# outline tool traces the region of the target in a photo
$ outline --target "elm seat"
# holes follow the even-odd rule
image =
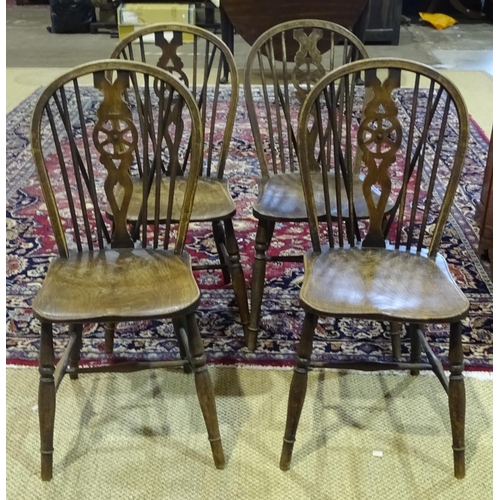
[[[263,216],[270,219],[303,222],[307,221],[307,214],[301,180],[299,172],[288,172],[277,175],[273,175],[260,180],[258,198],[253,207],[254,216],[259,217]],[[368,218],[368,210],[362,192],[363,176],[355,178],[353,182],[354,198],[354,205],[357,217],[362,218]],[[318,213],[320,217],[326,214],[324,197],[323,184],[320,172],[315,172],[311,176]],[[330,180],[329,185],[332,216],[337,217],[336,195],[334,175],[328,174]],[[346,218],[348,214],[347,198],[342,196],[342,213]],[[381,194],[376,188],[372,188],[374,202],[378,203]],[[393,203],[390,199],[385,207],[387,211],[392,208]]]
[[[56,258],[50,265],[41,289],[33,303],[33,313],[41,320],[52,322],[100,322],[110,319],[117,321],[130,321],[135,319],[169,317],[194,311],[198,305],[200,293],[192,273],[190,256],[185,252],[176,256],[173,251],[167,251],[155,249],[116,249],[72,254],[69,258]],[[92,276],[92,285],[89,284],[89,276]]]
[[[393,321],[426,323],[449,322],[465,316],[469,308],[469,302],[452,277],[445,259],[438,253],[435,260],[403,251],[376,248],[354,249],[337,249],[330,250],[318,255],[309,250],[304,257],[305,274],[300,294],[300,303],[304,309],[321,315],[377,319],[393,319]]]
[[[199,177],[190,222],[197,222],[211,221],[215,219],[223,219],[234,216],[236,210],[236,206],[229,192],[227,179],[222,179]],[[142,203],[142,180],[136,177],[133,181],[133,191],[127,215],[128,220],[136,221],[138,217]],[[172,211],[172,221],[179,221],[187,181],[186,177],[176,177]],[[170,181],[168,176],[161,181],[160,200],[160,219],[167,213],[167,209]],[[154,221],[155,198],[154,188],[152,189],[148,198],[148,221]],[[120,185],[115,191],[119,200],[123,197],[123,189]],[[107,213],[111,216],[111,211],[108,206]]]

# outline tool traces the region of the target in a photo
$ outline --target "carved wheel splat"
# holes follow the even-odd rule
[[[187,75],[183,70],[184,64],[177,53],[177,49],[183,45],[182,32],[173,32],[171,40],[166,40],[164,32],[155,32],[155,45],[162,49],[162,54],[157,63],[157,67],[161,68],[177,77],[189,88],[189,79]],[[184,125],[180,115],[181,111],[180,96],[174,96],[172,110],[172,112],[167,112],[167,120],[164,137],[169,151],[169,164],[165,172],[169,174],[172,168],[175,168],[177,175],[184,175],[178,159],[177,151],[177,146],[172,140],[168,131],[171,124],[181,128],[177,133],[180,138],[182,136]],[[155,93],[159,99],[161,92],[156,79],[154,83]]]
[[[111,248],[130,248],[134,246],[127,228],[127,213],[133,189],[130,170],[133,159],[133,153],[137,146],[138,137],[137,130],[133,122],[131,112],[123,97],[125,91],[129,85],[129,75],[127,71],[118,71],[116,80],[112,85],[103,72],[94,73],[94,87],[101,91],[104,97],[97,111],[98,120],[93,131],[93,140],[96,148],[100,155],[99,160],[108,172],[104,185],[105,191],[113,216],[113,232],[111,242]],[[123,187],[123,195],[121,206],[119,206],[113,190],[118,183]]]
[[[292,73],[292,83],[296,89],[298,101],[302,104],[312,88],[325,74],[325,70],[322,64],[322,56],[317,46],[318,41],[323,37],[323,29],[314,28],[308,36],[303,29],[295,29],[293,33],[294,39],[298,41],[299,45],[299,49],[294,57],[295,66]],[[314,155],[314,149],[318,131],[317,119],[314,115],[309,137],[309,163],[311,171],[320,171],[320,167]]]
[[[363,119],[360,125],[357,136],[358,142],[362,155],[362,160],[367,168],[368,172],[363,182],[363,191],[370,217],[370,225],[368,233],[363,243],[363,247],[378,247],[385,248],[385,241],[382,230],[384,212],[391,190],[392,183],[389,174],[389,168],[396,162],[396,154],[401,144],[402,138],[402,129],[398,117],[398,109],[391,95],[392,91],[400,86],[400,71],[390,69],[387,79],[382,83],[376,75],[376,70],[368,70],[365,75],[366,81],[365,86],[370,89],[373,97],[366,105]],[[372,194],[372,188],[376,184],[380,185],[381,193],[377,206],[373,201]]]

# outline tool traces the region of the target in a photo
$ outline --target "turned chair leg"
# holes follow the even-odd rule
[[[289,470],[296,433],[304,401],[307,388],[308,372],[310,364],[313,345],[314,332],[317,324],[318,316],[306,312],[306,314],[298,347],[297,358],[290,388],[288,406],[286,426],[280,462],[280,469],[284,471]]]
[[[70,369],[78,369],[80,358],[80,353],[82,345],[82,338],[83,324],[70,324],[69,329],[69,334],[74,333],[77,338],[72,348],[70,355]],[[78,373],[70,373],[69,375],[71,380],[75,380],[78,379]]]
[[[108,355],[109,354],[113,353],[114,340],[114,336],[116,324],[114,323],[106,323],[105,326],[105,351]]]
[[[183,322],[181,318],[173,318],[172,321],[174,329],[175,334],[178,342],[181,358],[182,360],[188,360],[185,347],[180,334],[180,328],[184,326],[185,330],[187,331]],[[192,373],[191,367],[188,363],[183,366],[184,373],[188,374]]]
[[[38,405],[41,448],[41,480],[48,481],[52,480],[53,457],[53,441],[55,414],[55,386],[53,374],[55,369],[54,364],[54,355],[52,331],[52,323],[42,322],[41,327],[41,336],[39,358],[39,369],[40,377],[39,384]]]
[[[250,321],[247,348],[252,351],[255,351],[259,328],[259,324],[263,294],[266,270],[266,253],[271,241],[273,225],[267,221],[263,220],[259,220],[255,243],[255,256],[252,269]]]
[[[228,268],[225,264],[226,263],[224,255],[222,248],[225,244],[225,237],[223,228],[221,220],[212,222],[213,234],[220,262],[223,267],[222,268],[223,279],[225,284],[229,284],[231,281],[231,277],[230,272]]]
[[[223,469],[225,465],[225,460],[221,440],[217,416],[214,392],[212,382],[207,368],[203,345],[196,319],[194,314],[189,314],[186,318],[187,331],[192,368],[194,372],[196,388],[200,406],[203,414],[212,450],[213,459],[217,469]]]
[[[401,334],[402,326],[400,323],[390,322],[390,331],[392,348],[393,358],[398,361],[401,360],[402,355],[401,348]]]
[[[420,363],[421,359],[421,343],[417,331],[422,325],[410,323],[409,326],[409,332],[411,345],[410,346],[410,361],[413,363]],[[417,370],[410,370],[410,374],[413,376],[418,376],[420,372]]]
[[[231,219],[225,219],[224,223],[226,234],[227,251],[229,256],[229,267],[232,279],[234,291],[239,310],[241,323],[243,328],[246,343],[248,344],[248,337],[249,339],[248,329],[250,321],[250,317],[248,305],[248,300],[245,280],[243,271],[240,260],[240,255],[236,237],[234,231],[233,223]]]
[[[450,416],[452,431],[454,462],[454,476],[459,479],[465,477],[465,406],[466,402],[465,395],[465,387],[463,375],[463,352],[461,334],[461,323],[457,322],[450,325],[450,336],[449,359],[450,369],[449,388],[448,392]]]

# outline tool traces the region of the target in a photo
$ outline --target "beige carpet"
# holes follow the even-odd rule
[[[58,393],[56,419],[54,477],[50,484],[39,481],[39,456],[38,417],[36,409],[38,372],[34,369],[7,369],[7,498],[12,499],[267,499],[442,499],[488,499],[492,497],[492,381],[466,378],[467,399],[466,450],[467,477],[460,481],[453,478],[451,438],[446,396],[436,378],[425,373],[419,376],[330,371],[312,371],[290,472],[281,472],[278,468],[291,370],[211,367],[227,464],[223,472],[214,468],[192,377],[178,372],[159,370],[126,374],[88,374],[75,381],[64,378]],[[382,451],[383,457],[373,456],[374,451]]]

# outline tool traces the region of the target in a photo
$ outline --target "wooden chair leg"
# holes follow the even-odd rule
[[[175,334],[178,342],[181,358],[181,359],[186,360],[187,358],[185,347],[179,332],[181,327],[183,326],[183,322],[181,318],[173,318],[172,321],[174,329]],[[192,373],[191,365],[185,364],[183,368],[184,373],[188,374]]]
[[[417,329],[421,326],[417,324],[409,324],[409,332],[411,345],[410,346],[410,361],[413,363],[419,363],[421,360],[421,344],[420,339],[417,333]],[[419,376],[419,370],[410,370],[410,374],[413,376]]]
[[[114,336],[116,324],[114,323],[106,323],[105,326],[105,351],[108,355],[109,354],[113,353],[114,340]]]
[[[217,416],[214,392],[212,382],[207,368],[203,345],[196,319],[194,314],[189,314],[186,318],[187,333],[191,358],[192,368],[194,372],[196,388],[199,401],[205,422],[212,450],[214,462],[217,469],[223,469],[225,465],[225,460],[221,440]]]
[[[248,330],[250,319],[246,286],[244,275],[240,260],[240,255],[236,237],[234,231],[233,223],[231,219],[225,219],[224,223],[226,235],[227,251],[229,256],[230,268],[234,291],[239,310],[241,323],[243,328],[246,343],[248,344],[249,335]]]
[[[296,433],[305,397],[307,386],[308,373],[312,351],[314,334],[318,318],[315,314],[306,313],[298,348],[297,358],[289,394],[288,406],[286,426],[280,463],[280,469],[284,471],[289,470]]]
[[[55,414],[55,386],[53,374],[55,369],[54,364],[54,355],[52,331],[52,323],[41,322],[41,337],[39,359],[39,369],[40,377],[39,386],[38,405],[41,448],[41,480],[48,481],[52,480],[53,457],[53,441]]]
[[[225,284],[229,284],[231,281],[231,277],[230,272],[228,268],[225,264],[224,252],[222,250],[222,246],[225,245],[225,236],[221,220],[212,222],[213,234],[219,258],[221,265],[223,265],[222,269],[223,279]]]
[[[269,230],[270,228],[268,222],[264,220],[259,220],[255,244],[255,256],[252,269],[250,321],[247,346],[249,350],[254,351],[256,347],[263,295],[266,267],[266,252],[269,246],[270,240]]]
[[[401,360],[402,355],[401,348],[401,335],[402,325],[399,323],[391,322],[390,325],[391,342],[392,346],[393,358],[398,361]]]
[[[449,356],[450,372],[448,396],[449,398],[449,407],[452,432],[454,460],[454,476],[459,479],[465,477],[465,387],[463,375],[463,352],[461,334],[461,322],[450,324],[450,339]]]
[[[78,369],[80,358],[80,353],[82,345],[82,338],[83,324],[71,324],[69,328],[70,329],[70,333],[74,332],[77,336],[77,340],[73,346],[72,350],[70,354],[70,368],[74,369]],[[78,373],[70,373],[69,375],[71,380],[74,380],[78,379]]]
[[[267,244],[266,251],[268,250],[271,244],[271,241],[274,233],[275,223],[274,221],[268,221],[267,226]]]

